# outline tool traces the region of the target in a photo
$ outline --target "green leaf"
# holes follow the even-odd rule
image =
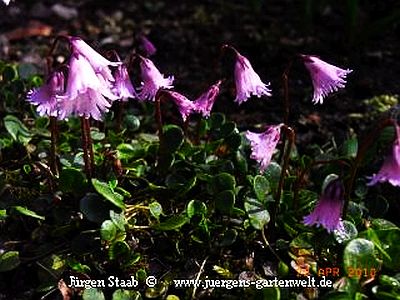
[[[265,178],[269,181],[271,188],[271,189],[275,190],[278,186],[281,173],[281,167],[278,163],[274,162],[271,162],[267,168],[264,173]]]
[[[345,273],[350,274],[352,270],[361,269],[365,269],[370,270],[372,269],[379,270],[379,262],[375,254],[376,250],[373,242],[362,238],[356,238],[348,243],[344,250],[343,261],[344,261]]]
[[[225,122],[225,117],[223,114],[219,113],[212,113],[209,119],[210,128],[213,130],[217,128],[220,128]]]
[[[23,215],[31,217],[42,220],[45,220],[45,217],[39,215],[33,211],[32,211],[25,207],[19,206],[13,206],[12,208],[19,213]]]
[[[59,178],[59,187],[61,191],[66,192],[74,192],[72,193],[80,194],[84,192],[86,188],[86,185],[85,178],[81,171],[73,168],[63,168],[60,173]]]
[[[160,203],[156,201],[155,201],[151,203],[150,202],[149,207],[151,215],[157,219],[158,220],[160,216],[163,212],[163,209]]]
[[[105,134],[104,132],[100,132],[98,128],[91,128],[90,131],[90,135],[93,141],[101,141],[105,139]]]
[[[18,75],[16,69],[12,66],[6,66],[3,70],[2,74],[5,82],[9,82],[17,78]]]
[[[259,175],[256,175],[254,178],[253,184],[253,188],[257,198],[260,202],[265,202],[266,196],[270,189],[268,180],[263,176]]]
[[[235,177],[228,173],[222,172],[212,178],[211,182],[211,186],[213,193],[217,193],[218,191],[229,190],[234,190],[236,183]]]
[[[0,255],[0,272],[4,272],[12,270],[19,266],[20,262],[19,256],[19,252],[17,251],[8,251],[1,254]]]
[[[343,230],[336,230],[334,233],[335,238],[338,243],[341,243],[346,242],[357,237],[358,233],[357,229],[354,224],[349,221],[345,220],[343,222]]]
[[[173,216],[167,220],[161,223],[157,224],[153,226],[154,229],[162,231],[175,230],[180,228],[188,222],[190,220],[184,215],[176,215],[178,216]]]
[[[125,128],[126,128],[131,131],[137,131],[140,127],[140,122],[139,118],[133,115],[129,114],[126,114],[123,121],[124,122]]]
[[[5,209],[1,209],[0,212],[0,220],[2,220],[6,218],[7,217],[7,213]]]
[[[230,246],[235,242],[238,234],[236,230],[234,229],[227,229],[224,233],[223,238],[220,244],[221,247],[225,247]]]
[[[82,299],[85,300],[105,300],[105,297],[103,293],[100,289],[96,288],[92,288],[88,289],[85,289],[82,295]]]
[[[163,132],[164,149],[167,153],[172,153],[179,149],[183,143],[184,138],[184,134],[181,128],[175,125],[165,125],[163,128]]]
[[[31,139],[31,134],[27,127],[22,123],[19,119],[12,115],[8,115],[2,120],[4,121],[4,125],[8,132],[14,140],[22,143],[23,145],[27,145]]]
[[[216,209],[217,209],[222,213],[226,214],[230,214],[231,213],[235,203],[235,195],[233,191],[231,190],[226,190],[221,192],[216,195],[215,200]]]
[[[347,140],[343,143],[341,151],[341,155],[347,158],[355,158],[357,154],[358,150],[358,141],[356,137],[354,137]]]
[[[124,259],[125,258],[130,254],[131,250],[128,244],[124,241],[114,241],[110,246],[108,253],[110,260],[120,259]]]
[[[107,220],[102,223],[100,231],[101,235],[101,238],[106,241],[110,241],[114,239],[116,235],[117,229],[114,223],[110,220]]]
[[[142,299],[140,293],[137,291],[131,290],[127,290],[117,289],[119,290],[115,290],[112,296],[112,300],[138,300]]]
[[[268,224],[270,220],[270,216],[264,204],[257,199],[246,197],[245,200],[244,206],[250,220],[250,223],[255,229],[260,230],[267,224]]]
[[[124,213],[120,213],[120,214],[117,213],[112,210],[110,212],[110,217],[113,222],[120,231],[125,232],[125,226],[127,223],[126,219],[125,218]]]
[[[81,199],[80,204],[80,210],[88,220],[92,222],[101,223],[109,217],[109,212],[113,207],[110,202],[105,201],[97,194],[92,193],[88,193]]]
[[[117,146],[117,155],[119,159],[124,160],[128,160],[138,158],[145,156],[146,152],[146,150],[143,145],[142,145],[138,143],[132,144],[122,143]]]
[[[201,201],[197,200],[192,200],[188,203],[186,211],[188,217],[191,218],[196,215],[200,215],[203,216],[207,214],[207,207],[205,203]]]
[[[92,179],[91,181],[96,191],[106,199],[108,200],[116,206],[124,210],[125,209],[125,205],[123,202],[123,196],[120,194],[113,191],[107,183],[100,181],[97,179]]]

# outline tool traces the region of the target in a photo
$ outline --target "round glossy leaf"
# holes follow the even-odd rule
[[[120,194],[112,190],[110,186],[106,183],[94,178],[93,180],[92,178],[92,184],[96,191],[106,199],[116,206],[122,209],[125,209],[125,205],[123,202],[123,196]]]
[[[151,215],[157,219],[159,219],[160,215],[163,213],[163,209],[160,203],[156,201],[155,201],[151,203],[150,203],[149,207]]]
[[[189,218],[191,218],[196,215],[206,215],[207,213],[207,207],[205,203],[201,201],[197,200],[192,200],[188,203],[186,211]]]
[[[267,168],[264,173],[264,175],[269,182],[271,186],[272,189],[276,189],[278,186],[281,173],[281,166],[275,162],[271,162]]]
[[[88,220],[97,223],[101,223],[109,217],[109,210],[112,209],[112,206],[102,199],[99,195],[93,193],[89,193],[81,199],[80,204],[80,210]]]
[[[12,81],[12,80],[16,79],[17,75],[17,74],[16,70],[12,67],[10,66],[6,66],[3,71],[2,76],[3,74],[3,80],[6,82]]]
[[[85,300],[105,300],[105,297],[103,293],[100,289],[95,288],[91,288],[89,289],[85,289],[82,295],[82,299]]]
[[[266,195],[269,191],[269,183],[267,179],[263,176],[260,175],[256,175],[254,178],[253,184],[253,188],[257,198],[259,201],[264,202],[266,198]]]
[[[20,263],[19,254],[19,252],[17,251],[8,251],[1,254],[0,255],[0,272],[4,272],[12,270],[18,267]]]
[[[127,129],[131,131],[136,131],[138,130],[140,126],[140,122],[139,118],[133,115],[126,115],[124,118],[124,124]]]
[[[167,125],[163,127],[163,134],[164,138],[163,140],[165,144],[164,146],[164,150],[169,153],[172,153],[179,149],[183,143],[184,138],[184,134],[181,128],[175,125]]]
[[[128,244],[124,241],[114,241],[110,246],[108,253],[110,259],[112,260],[117,259],[121,259],[129,255],[131,250]]]
[[[247,213],[249,217],[250,223],[255,229],[260,230],[267,224],[268,224],[270,220],[270,216],[269,213],[265,207],[265,205],[257,199],[246,197],[245,200],[244,206]]]
[[[112,300],[137,300],[141,299],[141,295],[140,294],[138,291],[130,290],[125,290],[119,289],[115,291],[114,292],[112,296]]]
[[[225,231],[224,235],[220,244],[220,246],[224,247],[231,246],[236,240],[238,234],[236,230],[234,229],[229,229]]]
[[[357,229],[353,223],[346,220],[344,220],[343,223],[343,230],[335,230],[334,233],[335,238],[338,243],[343,243],[355,238],[356,236],[357,238],[358,233]]]
[[[241,146],[242,140],[242,136],[237,132],[235,132],[224,139],[224,143],[226,143],[232,150],[236,150]]]
[[[59,187],[61,191],[66,192],[70,192],[78,194],[80,194],[84,192],[86,188],[86,183],[85,178],[82,172],[76,169],[72,168],[63,168],[60,173],[59,178]]]
[[[225,117],[223,114],[219,113],[212,113],[209,119],[210,128],[213,130],[221,127],[225,122]]]
[[[226,190],[221,192],[216,195],[215,200],[216,209],[223,213],[227,214],[231,213],[235,203],[235,195],[232,190]]]
[[[228,173],[223,172],[213,177],[212,181],[211,179],[212,190],[215,192],[226,190],[234,190],[236,183],[235,177]]]
[[[110,241],[114,239],[116,235],[117,229],[114,223],[110,220],[107,220],[102,223],[100,231],[101,235],[101,238],[106,241]]]
[[[154,229],[162,231],[175,230],[180,228],[188,222],[189,220],[186,216],[182,215],[176,215],[178,216],[174,216],[163,222],[155,225],[153,227]]]
[[[360,238],[356,238],[349,242],[345,248],[343,258],[345,270],[348,274],[351,270],[362,269],[370,269],[375,268],[377,271],[379,268],[379,263],[375,255],[375,248],[373,242],[365,239]]]

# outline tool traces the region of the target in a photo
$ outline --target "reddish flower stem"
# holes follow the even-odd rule
[[[283,125],[282,127],[284,131],[287,138],[288,142],[284,151],[284,155],[282,168],[279,182],[277,192],[275,198],[275,200],[272,207],[270,224],[271,224],[272,231],[274,231],[276,219],[277,213],[278,215],[279,209],[280,201],[283,190],[284,180],[285,179],[289,163],[290,155],[293,146],[295,142],[295,134],[294,130],[290,127],[286,125]]]
[[[288,64],[285,70],[282,75],[283,88],[284,94],[284,124],[288,125],[289,124],[290,104],[289,96],[288,79],[290,69],[293,61],[291,60]]]
[[[88,179],[91,179],[92,177],[91,160],[89,156],[90,155],[88,151],[88,140],[86,119],[85,117],[80,117],[81,121],[82,141],[82,146],[84,154],[83,156],[84,160],[85,168],[85,173]]]
[[[384,128],[388,126],[392,126],[396,127],[397,122],[393,119],[385,119],[379,123],[377,127],[366,137],[358,150],[356,157],[352,166],[350,176],[347,185],[345,193],[345,201],[343,209],[343,220],[346,216],[347,212],[349,203],[351,196],[351,192],[352,192],[357,172],[364,157],[370,146],[375,142],[378,135]]]
[[[57,120],[56,117],[52,116],[50,118],[51,144],[50,157],[50,168],[54,176],[58,176],[58,165],[56,156],[57,150],[56,151],[57,146],[58,134]]]

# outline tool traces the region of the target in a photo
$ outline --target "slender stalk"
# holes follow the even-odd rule
[[[160,145],[163,137],[163,126],[162,122],[161,105],[161,99],[162,95],[158,92],[155,98],[155,118],[157,123],[158,133],[160,143]]]
[[[348,181],[346,190],[345,201],[343,209],[343,219],[345,218],[347,213],[348,207],[356,176],[361,163],[366,153],[372,144],[375,142],[378,135],[385,127],[390,126],[396,126],[397,122],[393,119],[385,119],[379,123],[377,127],[365,138],[358,151],[356,157],[352,166],[350,176]]]
[[[84,154],[83,156],[84,160],[85,168],[85,173],[88,179],[91,179],[92,176],[90,175],[92,174],[91,169],[90,160],[88,150],[88,144],[86,127],[85,122],[86,118],[85,117],[81,117],[81,121],[82,141],[82,146]]]
[[[95,166],[94,157],[93,144],[91,136],[90,123],[90,119],[88,118],[86,119],[85,120],[85,127],[87,138],[87,144],[90,160],[91,171],[91,175],[94,176]]]
[[[290,69],[292,65],[292,61],[291,59],[282,75],[282,79],[284,96],[284,124],[288,125],[289,124],[290,106],[289,96],[288,79]]]
[[[288,142],[284,151],[284,155],[282,168],[279,181],[278,188],[272,208],[271,213],[271,218],[270,222],[272,230],[273,231],[274,231],[276,219],[277,213],[278,215],[279,209],[280,201],[283,190],[284,180],[286,176],[287,171],[290,157],[291,149],[295,142],[295,134],[294,130],[290,127],[286,125],[283,125],[282,128],[283,128],[288,141]]]
[[[58,132],[57,121],[56,117],[51,116],[50,119],[51,142],[50,159],[50,168],[54,176],[58,176],[58,164],[56,155],[57,151],[56,151],[58,136]]]
[[[122,121],[125,108],[125,102],[120,101],[119,100],[117,104],[116,121],[116,132],[120,132],[121,130]]]

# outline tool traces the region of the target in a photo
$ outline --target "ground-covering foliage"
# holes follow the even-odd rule
[[[76,77],[70,59],[82,60],[62,37],[57,46],[52,49],[54,38],[49,39],[45,51],[40,51],[43,61],[48,60],[48,72],[41,73],[30,63],[8,60],[0,61],[1,128],[0,134],[0,298],[8,299],[170,299],[399,299],[400,289],[399,167],[398,98],[391,92],[364,99],[365,111],[352,115],[358,127],[337,138],[324,132],[317,137],[309,138],[306,131],[313,131],[321,121],[318,114],[298,117],[297,112],[304,103],[295,99],[304,93],[306,101],[325,102],[312,106],[312,110],[329,114],[325,107],[346,97],[345,79],[335,73],[341,86],[317,86],[329,79],[320,76],[323,69],[306,66],[315,56],[291,55],[275,74],[284,74],[282,82],[252,63],[257,59],[246,53],[245,61],[239,56],[240,44],[235,48],[221,44],[210,45],[218,55],[205,59],[213,62],[213,66],[203,65],[204,69],[213,68],[218,78],[209,78],[198,72],[192,76],[200,79],[202,88],[216,84],[220,90],[211,113],[196,100],[201,110],[181,94],[199,96],[198,82],[179,82],[179,73],[173,74],[178,83],[173,90],[171,77],[151,95],[151,90],[140,91],[140,82],[148,80],[143,65],[153,67],[144,56],[156,57],[161,50],[155,42],[157,52],[146,50],[143,43],[129,50],[132,59],[125,60],[136,90],[127,101],[109,101],[109,110],[100,114],[74,107],[64,112],[64,98],[57,98],[55,107],[44,111],[29,103],[33,91],[46,85],[51,71],[64,72],[66,83]],[[234,279],[262,283],[262,279],[301,279],[310,276],[319,279],[325,276],[335,284],[331,287],[227,287]],[[70,286],[71,276],[80,279],[106,279],[113,276],[126,280],[126,285],[85,289]],[[251,110],[262,107],[268,116],[271,94],[281,108],[268,120]],[[208,286],[178,287],[177,279],[216,280]],[[246,94],[246,84],[253,80],[257,86],[271,80],[271,84]],[[119,51],[119,47],[95,48],[114,62],[120,60],[105,50]],[[349,84],[359,65],[350,61],[346,77]],[[220,102],[232,107],[247,106],[246,116],[232,108],[218,110]],[[252,72],[249,80],[243,73],[254,67],[257,77]],[[128,281],[133,275],[138,285],[130,288]],[[108,67],[116,77],[118,64]],[[251,11],[261,10],[254,0]],[[321,59],[334,62],[326,53]],[[354,8],[349,0],[349,15]],[[227,10],[237,10],[225,3]],[[354,38],[353,28],[348,38]],[[98,79],[100,70],[93,72]]]

